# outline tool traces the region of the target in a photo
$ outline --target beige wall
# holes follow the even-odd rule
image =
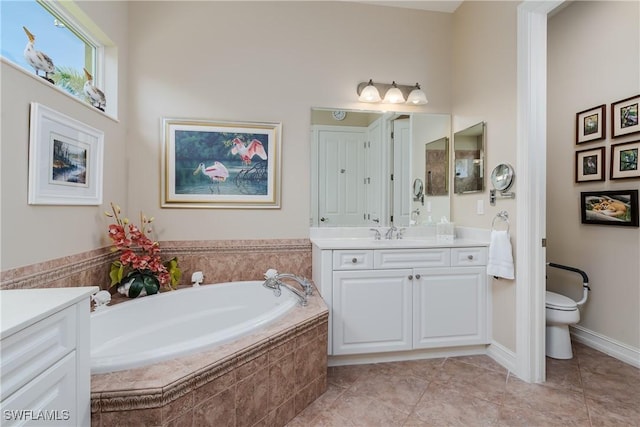
[[[357,101],[356,85],[371,78],[380,82],[421,83],[430,101],[425,107],[414,107],[411,111],[450,112],[450,66],[451,14],[336,2],[130,2],[130,60],[128,74],[130,85],[130,194],[129,203],[132,208],[153,211],[161,239],[233,239],[296,238],[308,236],[310,212],[310,107],[363,108]],[[283,123],[282,192],[281,210],[159,209],[161,141],[160,121],[162,117],[173,117],[249,121],[274,121]]]
[[[1,269],[5,270],[91,250],[105,245],[105,227],[102,215],[102,207],[55,206],[27,205],[29,128],[29,107],[31,102],[37,102],[83,122],[104,132],[104,196],[105,200],[119,200],[126,204],[127,193],[126,170],[127,157],[126,148],[126,131],[128,106],[126,101],[127,81],[127,4],[118,2],[87,2],[81,4],[82,9],[93,18],[94,22],[119,46],[119,122],[107,117],[86,104],[78,102],[46,84],[4,62],[1,65],[1,106],[2,110],[1,177]]]
[[[574,2],[549,20],[548,33],[548,95],[547,216],[548,260],[577,267],[586,271],[589,276],[592,290],[587,303],[581,312],[580,326],[629,346],[640,348],[640,229],[634,228],[580,224],[580,192],[587,191],[640,189],[639,179],[613,181],[609,179],[610,144],[639,140],[638,135],[612,140],[610,136],[610,109],[611,103],[640,93],[640,4],[636,2],[600,2]],[[602,104],[607,106],[607,136],[606,140],[575,146],[575,127],[576,113]],[[606,147],[606,182],[574,183],[575,151],[599,147]],[[548,287],[579,300],[581,292],[580,285],[562,286],[549,280]]]
[[[516,166],[516,58],[517,2],[465,2],[455,11],[453,20],[452,99],[453,131],[458,131],[482,121],[486,121],[485,173],[487,177],[497,164],[505,162]],[[484,192],[452,196],[452,216],[457,224],[472,227],[489,228],[496,213],[504,209],[509,212],[512,246],[516,247],[516,201],[511,199],[499,199],[495,207],[489,205],[488,187]],[[493,306],[493,339],[507,348],[515,352],[515,297],[516,281],[502,280],[492,280]],[[484,214],[477,214],[477,204],[480,199],[484,205]],[[485,185],[491,186],[486,178]]]

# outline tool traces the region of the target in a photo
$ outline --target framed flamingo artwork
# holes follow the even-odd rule
[[[162,207],[189,208],[280,208],[280,179],[281,123],[269,122],[234,122],[163,118],[163,140]]]
[[[41,104],[33,102],[30,106],[29,169],[28,194],[28,203],[32,205],[102,205],[103,183],[103,155],[104,133],[83,123]]]

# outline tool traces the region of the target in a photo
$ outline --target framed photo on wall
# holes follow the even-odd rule
[[[163,123],[164,145],[163,143],[162,207],[195,208],[280,208],[280,177],[281,123],[253,122],[231,122],[185,119],[172,119],[164,118]]]
[[[30,109],[29,169],[28,203],[34,205],[102,205],[103,183],[103,151],[104,133],[70,117],[38,103],[32,102]]]
[[[639,114],[640,94],[632,97],[612,103],[611,108],[612,120],[611,130],[612,128],[612,138],[615,138],[640,132],[640,124],[638,114]]]
[[[611,160],[610,179],[640,178],[640,170],[638,162],[640,147],[640,141],[635,141],[633,142],[611,145]]]
[[[576,144],[578,144],[600,140],[605,138],[606,132],[606,106],[605,104],[580,112],[576,114]]]
[[[638,200],[638,190],[620,190],[618,191],[605,191],[581,192],[581,219],[583,224],[594,224],[639,227]]]
[[[605,181],[605,174],[604,170],[605,160],[605,148],[603,147],[593,149],[578,151],[575,154],[575,182],[580,183],[578,182]]]

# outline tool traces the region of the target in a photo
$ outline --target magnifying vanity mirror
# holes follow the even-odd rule
[[[484,121],[475,125],[460,131],[454,133],[454,164],[455,168],[454,181],[454,192],[458,194],[480,192],[484,191],[484,167],[485,133],[486,127]]]
[[[427,224],[431,218],[450,217],[450,200],[448,192],[448,184],[445,179],[448,174],[448,138],[450,131],[450,115],[407,112],[390,112],[320,108],[313,108],[311,112],[312,155],[311,160],[312,189],[311,194],[311,225],[321,227],[370,226],[403,226]],[[430,192],[428,170],[432,171],[431,177],[432,188],[436,188],[435,175],[442,174],[442,184],[438,184],[437,191]],[[434,153],[440,151],[438,155],[430,155],[430,142],[441,141],[431,149]],[[337,110],[345,113],[336,118],[333,112]]]
[[[424,185],[422,179],[418,178],[416,178],[413,183],[413,193],[414,197],[413,200],[415,201],[419,201],[424,204]]]
[[[512,198],[516,197],[514,192],[508,192],[513,183],[514,175],[514,170],[512,166],[506,163],[501,163],[494,168],[491,174],[491,181],[493,188],[490,192],[490,205],[495,205],[496,198],[497,196],[497,191],[501,197]]]

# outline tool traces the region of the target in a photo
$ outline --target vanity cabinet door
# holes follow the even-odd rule
[[[482,267],[461,267],[452,268],[416,269],[414,273],[413,290],[414,295],[413,304],[414,327],[413,340],[414,348],[424,348],[482,344],[487,343],[487,308],[486,269]]]
[[[333,355],[345,354],[372,353],[391,351],[408,350],[412,348],[412,290],[411,269],[390,270],[336,271],[333,274]]]

